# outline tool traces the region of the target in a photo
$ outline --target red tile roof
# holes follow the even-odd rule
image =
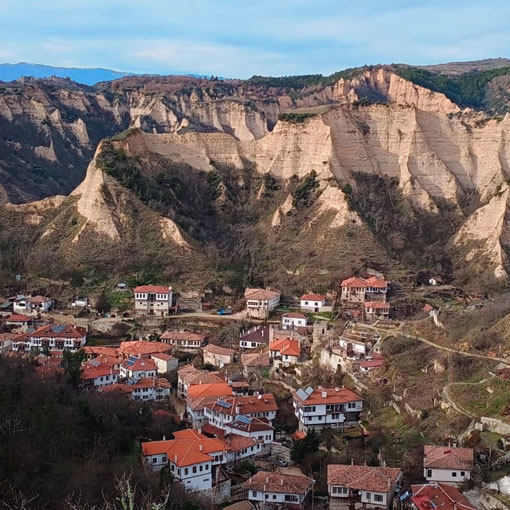
[[[168,294],[172,291],[171,287],[160,286],[156,285],[145,285],[141,286],[137,286],[134,290],[135,293],[147,293]]]
[[[211,372],[203,370],[199,370],[189,365],[178,370],[178,375],[179,379],[190,386],[193,385],[203,384],[218,383],[222,383],[226,380],[220,376],[218,372]]]
[[[63,325],[55,324],[51,324],[40,327],[33,332],[26,335],[29,337],[56,338],[71,338],[80,339],[86,336],[86,329],[79,327],[74,327],[67,324]]]
[[[306,294],[302,296],[301,295],[300,301],[317,301],[321,302],[325,300],[325,296],[317,294],[311,293],[310,294]]]
[[[268,345],[269,341],[270,331],[268,326],[259,326],[252,329],[247,332],[240,337],[240,341],[254,342],[263,344]]]
[[[227,406],[221,405],[216,401],[212,403],[208,403],[203,406],[225,415],[234,416],[240,414],[247,414],[245,415],[261,412],[266,412],[277,411],[278,407],[272,394],[262,394],[264,395],[252,396],[232,397],[221,399],[222,402],[227,404]]]
[[[164,353],[154,353],[150,355],[152,357],[150,358],[155,358],[159,360],[168,361],[175,359],[172,355]]]
[[[291,434],[291,438],[295,441],[298,441],[303,439],[307,436],[306,432],[300,431],[298,430]]]
[[[341,404],[350,402],[363,401],[362,397],[361,397],[350,390],[345,388],[324,388],[320,389],[318,388],[311,393],[306,400],[302,400],[295,391],[293,395],[295,400],[302,404],[308,405],[333,404]],[[323,393],[325,393],[326,397],[323,397]]]
[[[226,356],[233,356],[235,352],[235,350],[228,348],[223,347],[213,344],[208,344],[207,346],[203,347],[203,351],[206,352],[210,352],[208,353]]]
[[[6,318],[6,321],[11,322],[20,322],[18,323],[28,322],[32,320],[32,318],[25,315],[19,314],[14,314]]]
[[[386,493],[392,490],[395,485],[402,474],[402,469],[396,468],[349,465],[329,464],[327,467],[327,481],[328,485],[337,485],[357,490],[369,491]]]
[[[356,288],[365,288],[368,286],[366,280],[360,277],[351,277],[347,279],[346,279],[341,282],[341,287]]]
[[[252,476],[244,485],[244,489],[274,493],[299,494],[304,495],[309,491],[314,481],[310,477],[283,474],[264,471],[260,471]]]
[[[278,292],[264,289],[259,289],[247,288],[244,295],[245,299],[262,301],[271,300],[282,295]]]
[[[241,364],[246,367],[257,367],[259,366],[266,367],[270,366],[270,359],[268,350],[263,352],[242,354],[241,357]]]
[[[303,314],[294,312],[290,312],[282,315],[283,318],[289,318],[302,319],[306,319],[306,316]]]
[[[106,376],[113,374],[119,374],[118,370],[116,370],[109,364],[101,363],[97,366],[92,365],[87,363],[84,366],[80,376],[81,380],[88,380],[95,379],[99,377]]]
[[[371,360],[365,360],[360,362],[360,367],[363,368],[376,368],[384,366],[384,359],[375,359]]]
[[[40,304],[45,303],[52,300],[50,299],[52,298],[41,296],[42,295],[38,295],[31,298],[29,299],[30,303],[36,304]]]
[[[232,389],[227,382],[220,382],[218,383],[211,383],[205,384],[191,385],[188,390],[188,398],[209,397],[215,397],[232,396]]]
[[[367,285],[372,288],[386,289],[388,285],[387,281],[382,278],[378,278],[374,276],[372,276],[366,280]]]
[[[282,355],[292,356],[299,357],[301,353],[301,349],[299,341],[288,338],[278,339],[274,341],[270,345],[270,350],[273,351],[278,352]]]
[[[136,341],[122,341],[118,350],[119,352],[125,356],[148,356],[152,354],[164,352],[163,353],[169,352],[171,349],[170,345],[160,342],[156,342],[141,340]]]
[[[248,448],[257,444],[257,441],[251,438],[234,434],[228,434],[223,437],[223,440],[228,450],[235,452]]]
[[[247,424],[247,420],[241,421],[237,420],[229,424],[229,427],[235,430],[246,432],[257,432],[262,431],[273,430],[273,428],[266,420],[259,418],[252,418]]]
[[[387,303],[380,301],[369,301],[364,303],[364,305],[365,309],[372,308],[376,310],[389,310],[391,306]]]
[[[139,358],[132,364],[128,365],[129,361],[125,361],[120,365],[124,368],[130,371],[148,371],[150,370],[157,371],[157,366],[152,360],[143,358]]]
[[[187,341],[198,341],[203,342],[207,336],[205,334],[201,334],[189,332],[173,331],[167,331],[161,335],[160,339],[166,340]]]
[[[418,510],[430,510],[434,509],[443,510],[475,510],[475,505],[471,504],[469,500],[454,487],[440,483],[434,484],[412,485],[411,488],[413,495],[411,499]]]
[[[102,346],[84,346],[83,349],[86,355],[100,355],[113,356],[117,356],[117,354],[118,348],[114,347]]]
[[[447,469],[451,469],[471,471],[474,467],[474,456],[473,449],[469,448],[451,447],[444,446],[424,445],[424,460],[423,464],[425,468]]]

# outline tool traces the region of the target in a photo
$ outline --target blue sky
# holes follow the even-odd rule
[[[420,64],[509,56],[510,40],[510,2],[506,0],[413,0],[367,0],[361,1],[319,0],[0,0],[0,62],[29,62],[60,66],[101,67],[134,72],[165,73],[178,71],[218,75],[228,77],[247,77],[253,74],[274,75],[317,73],[328,74],[340,69],[367,64],[402,62]]]

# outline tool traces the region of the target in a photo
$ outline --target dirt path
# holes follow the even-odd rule
[[[454,386],[475,386],[483,384],[488,381],[492,379],[495,375],[491,375],[491,376],[480,381],[476,382],[455,382],[446,384],[443,388],[442,393],[443,398],[459,413],[472,418],[478,419],[481,416],[476,415],[459,405],[453,398],[450,393],[450,389]]]

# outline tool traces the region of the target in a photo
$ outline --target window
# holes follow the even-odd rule
[[[460,474],[463,478],[465,476],[465,472],[463,471],[461,471]]]
[[[190,469],[186,468],[184,470],[184,475],[188,475],[189,470]]]
[[[429,469],[427,471],[427,477],[430,478],[432,477],[432,471],[433,470]]]
[[[369,492],[366,493],[366,498],[367,500],[371,500],[371,493]]]
[[[257,491],[252,491],[252,497],[257,497]]]
[[[153,457],[152,460],[153,463],[156,463],[157,461],[157,457]]]
[[[356,407],[356,403],[351,402],[349,403],[348,404],[348,408],[351,409]]]
[[[457,472],[455,471],[452,472],[452,477],[455,477],[453,478],[457,477]]]
[[[272,500],[276,500],[277,497],[276,494],[273,494],[272,498],[274,499]]]
[[[379,494],[374,494],[374,501],[379,502],[383,502],[383,496]]]
[[[194,473],[198,472],[197,471],[197,467],[195,466],[193,466],[192,471]]]
[[[200,465],[199,467],[199,471],[202,472],[203,470],[203,465]]]

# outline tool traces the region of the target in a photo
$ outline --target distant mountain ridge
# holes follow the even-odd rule
[[[22,62],[14,64],[6,63],[0,64],[0,80],[5,82],[14,81],[22,77],[47,78],[53,76],[64,78],[68,78],[79,83],[91,86],[103,81],[111,81],[122,77],[134,75],[134,73],[115,71],[115,70],[99,68],[76,68],[58,67],[29,63]]]

